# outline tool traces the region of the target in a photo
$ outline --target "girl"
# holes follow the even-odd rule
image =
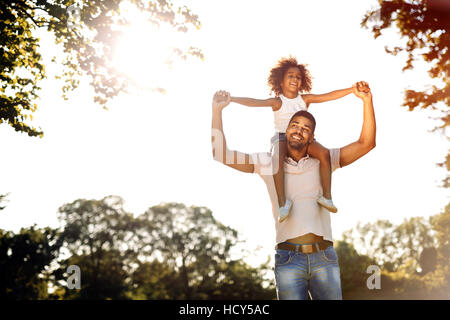
[[[319,103],[341,98],[353,92],[353,88],[342,89],[319,95],[311,94],[298,94],[301,93],[308,93],[311,89],[311,77],[309,72],[304,65],[298,63],[294,57],[280,59],[277,64],[270,72],[268,81],[271,91],[275,93],[276,97],[263,100],[249,98],[231,97],[231,102],[237,103],[251,107],[271,107],[274,113],[274,119],[276,134],[272,138],[273,160],[278,163],[278,170],[273,176],[279,204],[279,222],[284,221],[288,217],[293,202],[285,197],[283,164],[287,150],[285,131],[292,115],[299,110],[307,110],[310,103]],[[337,210],[332,201],[331,190],[331,168],[329,150],[314,140],[308,147],[308,154],[316,159],[320,160],[320,172],[323,195],[316,201],[322,206],[335,213]]]

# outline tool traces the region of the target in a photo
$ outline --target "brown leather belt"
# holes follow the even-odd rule
[[[292,251],[304,253],[315,253],[319,251],[320,250],[324,250],[333,245],[334,244],[330,241],[323,241],[321,242],[304,244],[300,244],[286,243],[287,242],[280,243],[275,246],[275,249],[279,249]]]

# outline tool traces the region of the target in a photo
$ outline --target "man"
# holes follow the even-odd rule
[[[214,96],[212,107],[212,137],[214,159],[239,171],[259,174],[266,184],[271,200],[276,232],[275,276],[278,299],[308,299],[308,291],[313,299],[342,299],[338,258],[333,246],[330,213],[324,208],[318,205],[316,200],[322,193],[319,170],[319,160],[307,156],[308,145],[314,140],[315,118],[308,111],[300,111],[293,115],[286,131],[287,145],[287,157],[284,164],[286,194],[294,203],[289,218],[283,222],[278,222],[276,209],[277,197],[272,176],[277,169],[269,153],[246,154],[228,149],[223,131],[222,111],[230,102],[230,94],[220,90]],[[360,136],[357,141],[338,149],[330,149],[330,155],[332,170],[349,165],[366,154],[375,147],[376,133],[376,125],[371,93],[368,84],[364,82],[358,82],[354,87],[354,94],[364,102],[363,123]]]

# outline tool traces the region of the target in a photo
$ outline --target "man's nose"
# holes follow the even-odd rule
[[[304,128],[297,128],[296,131],[298,133],[302,135],[303,135],[304,131]]]
[[[305,128],[299,128],[298,131],[299,134],[303,137],[306,130]]]

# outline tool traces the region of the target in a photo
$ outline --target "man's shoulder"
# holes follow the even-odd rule
[[[251,160],[254,165],[254,173],[261,175],[274,175],[278,170],[278,162],[273,162],[273,155],[269,152],[258,152],[250,154]],[[329,149],[330,155],[330,160],[332,172],[337,169],[340,168],[340,148],[333,148]],[[306,160],[313,165],[320,163],[319,160],[311,157]]]

